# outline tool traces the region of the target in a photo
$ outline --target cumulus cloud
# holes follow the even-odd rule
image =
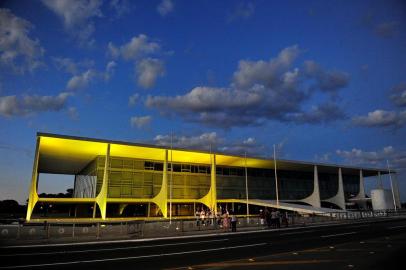
[[[109,54],[114,58],[121,57],[126,60],[135,60],[139,59],[144,56],[159,52],[162,47],[156,42],[150,41],[148,37],[143,34],[138,35],[140,36],[135,36],[127,43],[121,46],[116,46],[111,42],[109,42],[108,47]]]
[[[135,106],[139,98],[139,94],[137,93],[134,94],[129,97],[129,99],[128,103],[130,107],[131,107]]]
[[[79,73],[81,69],[87,69],[94,66],[94,61],[90,60],[76,61],[70,58],[56,57],[52,57],[53,61],[57,69],[73,75],[75,75]]]
[[[392,95],[390,97],[393,103],[400,107],[406,107],[406,84],[405,82],[401,82],[403,83],[400,83],[394,87],[393,87],[392,91]]]
[[[255,12],[255,5],[251,2],[241,2],[237,4],[232,12],[228,15],[227,20],[228,22],[232,22],[238,20],[245,20],[251,17]]]
[[[135,116],[130,118],[130,123],[132,127],[136,127],[140,129],[150,125],[151,121],[152,121],[152,117],[150,116],[138,116],[140,117]]]
[[[31,23],[21,18],[16,16],[7,9],[0,9],[0,65],[9,68],[15,72],[19,73],[23,73],[28,70],[31,71],[42,65],[40,60],[44,53],[44,49],[41,47],[38,39],[33,39],[29,37],[29,32],[33,27]]]
[[[276,57],[267,61],[251,61],[243,60],[239,62],[238,68],[229,87],[207,87],[203,86],[195,87],[184,95],[170,96],[148,96],[145,102],[146,107],[158,109],[164,115],[176,114],[188,121],[202,123],[207,125],[228,128],[235,126],[262,125],[266,120],[291,121],[299,123],[319,123],[342,119],[344,115],[338,106],[330,102],[314,105],[313,109],[309,111],[303,109],[304,103],[310,100],[312,94],[317,90],[324,92],[321,86],[309,88],[309,80],[317,80],[321,73],[328,73],[318,66],[319,71],[312,73],[305,72],[296,67],[292,67],[300,52],[298,46],[292,46],[282,50]],[[344,84],[335,85],[335,91],[344,86]]]
[[[368,165],[386,167],[386,160],[390,161],[391,165],[395,167],[395,168],[404,169],[406,168],[406,151],[395,148],[391,146],[387,146],[377,151],[365,151],[360,149],[354,148],[351,150],[337,150],[336,154],[351,164],[362,165]]]
[[[222,143],[223,139],[218,136],[216,132],[208,132],[195,136],[163,135],[157,135],[153,140],[154,144],[165,146],[170,146],[172,141],[172,146],[178,148],[196,149],[205,150],[216,149],[218,145]]]
[[[138,84],[144,88],[150,88],[154,86],[156,81],[158,77],[162,77],[165,72],[164,62],[158,59],[148,58],[147,59],[143,59],[137,62],[136,65],[136,71]]]
[[[76,90],[85,88],[96,78],[97,74],[95,70],[91,69],[88,70],[78,75],[74,75],[68,82],[66,86],[67,89],[71,91],[75,91]]]
[[[319,65],[313,61],[304,61],[304,72],[309,78],[313,78],[316,82],[315,87],[323,91],[328,92],[334,92],[338,90],[347,86],[349,82],[349,76],[347,73],[335,70],[326,71]]]
[[[114,74],[116,66],[117,66],[117,63],[114,61],[110,61],[106,66],[105,71],[103,75],[103,76],[106,81],[110,80],[111,76]]]
[[[152,56],[156,56],[163,52],[159,43],[152,41],[144,34],[137,35],[139,36],[134,36],[129,42],[117,47],[111,41],[108,46],[109,55],[115,59],[121,58],[127,61],[134,61],[135,67],[135,73],[138,85],[144,88],[150,88],[154,86],[158,78],[164,76],[165,72],[165,66],[164,61]]]
[[[194,149],[201,150],[222,152],[231,154],[242,155],[245,153],[248,155],[262,156],[270,153],[269,152],[267,147],[257,142],[255,138],[250,137],[241,141],[237,141],[227,140],[220,136],[215,132],[205,132],[199,135],[190,136],[180,135],[158,135],[153,139],[153,143],[157,145],[170,147],[172,142],[172,147],[179,148]]]
[[[74,1],[66,0],[42,0],[43,4],[57,15],[63,21],[65,29],[75,38],[78,40],[81,45],[91,45],[95,40],[91,38],[95,29],[93,19],[97,17],[101,17],[102,15],[100,8],[102,1],[98,0],[78,0]]]
[[[157,11],[161,16],[165,16],[174,11],[174,5],[172,1],[170,0],[162,0],[158,6],[157,7]]]
[[[118,18],[130,13],[134,8],[128,0],[111,0],[109,5],[111,9],[113,9],[115,13],[115,16]]]
[[[50,111],[59,111],[65,108],[67,102],[67,98],[71,95],[69,93],[63,92],[56,96],[25,95],[18,97],[14,95],[0,97],[0,115],[6,117],[19,116],[23,116],[36,113]]]
[[[308,123],[312,124],[327,123],[338,120],[346,118],[346,116],[342,109],[333,103],[325,103],[317,106],[313,106],[310,111],[306,111],[297,113],[292,113],[286,117],[287,120],[299,123]]]
[[[406,122],[406,111],[396,112],[394,111],[377,110],[370,112],[365,116],[359,116],[353,117],[352,121],[355,125],[369,127],[399,127],[403,126]]]

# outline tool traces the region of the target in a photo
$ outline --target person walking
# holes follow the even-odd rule
[[[271,212],[271,225],[272,227],[276,227],[277,225],[277,213],[275,209],[272,209]]]
[[[231,222],[232,232],[236,232],[237,226],[237,217],[233,211],[231,217]]]
[[[223,228],[224,232],[227,232],[229,229],[229,218],[228,211],[224,213],[223,216]]]
[[[276,223],[276,227],[279,228],[281,227],[281,215],[279,210],[277,208],[276,212],[276,216],[275,219]]]
[[[272,223],[271,220],[271,215],[268,209],[269,208],[266,208],[265,213],[265,218],[268,228],[270,228],[272,224],[270,223]]]

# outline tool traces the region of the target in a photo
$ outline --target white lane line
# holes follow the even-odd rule
[[[402,226],[397,226],[389,227],[389,229],[403,228],[406,227],[406,225],[400,225]]]
[[[21,265],[0,267],[0,269],[8,269],[27,268],[62,265],[76,264],[85,263],[93,263],[111,261],[133,260],[134,259],[149,258],[169,256],[188,254],[204,252],[216,251],[243,248],[251,247],[260,246],[266,245],[268,243],[259,243],[257,244],[243,245],[226,247],[207,249],[196,250],[180,252],[167,253],[157,254],[144,255],[138,256],[127,257],[109,258],[105,259],[85,260],[62,262],[51,263],[39,264]]]
[[[225,232],[217,233],[212,233],[196,235],[173,236],[167,237],[148,238],[138,239],[128,239],[106,240],[102,240],[85,242],[65,243],[57,243],[53,244],[49,243],[45,244],[18,245],[0,246],[0,250],[2,249],[19,248],[33,248],[42,247],[65,246],[70,246],[91,245],[123,243],[144,242],[150,242],[164,240],[179,239],[202,238],[223,236],[232,235],[237,235],[252,234],[270,232],[274,232],[278,230],[283,231],[295,231],[303,229],[303,227],[288,227],[290,228],[276,229],[271,229],[265,230],[262,228],[258,230],[250,231],[231,232],[223,233]],[[305,227],[310,228],[337,227],[349,224],[333,223],[329,223],[327,224],[308,225]],[[374,221],[377,222],[386,222],[386,220]],[[364,221],[367,223],[371,223],[371,221]]]
[[[0,257],[21,256],[47,255],[58,254],[82,253],[91,252],[113,251],[118,250],[127,250],[136,249],[147,248],[158,247],[173,246],[184,245],[202,243],[218,242],[223,241],[227,241],[230,239],[220,239],[216,240],[207,240],[201,241],[187,242],[175,243],[163,244],[155,245],[133,246],[129,247],[107,248],[93,249],[77,250],[65,251],[43,252],[26,253],[8,254],[1,254]]]
[[[324,235],[320,237],[322,238],[326,238],[338,236],[347,235],[355,234],[358,232],[346,232],[348,233],[333,234],[329,235]]]
[[[304,231],[292,232],[287,233],[283,233],[279,234],[282,236],[283,235],[291,235],[298,234],[307,233],[314,232],[317,230],[308,230]]]

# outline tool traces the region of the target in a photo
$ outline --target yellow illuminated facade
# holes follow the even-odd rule
[[[65,204],[92,205],[92,215],[85,220],[107,220],[123,218],[129,219],[160,218],[176,217],[185,213],[193,215],[197,205],[202,205],[214,212],[218,211],[219,204],[236,203],[266,206],[266,201],[275,200],[275,191],[274,164],[273,160],[181,149],[173,149],[164,147],[50,134],[38,133],[35,153],[26,220],[28,221],[50,219],[51,217],[34,216],[39,204]],[[340,190],[340,183],[344,183],[343,187],[362,195],[363,187],[360,181],[362,177],[375,175],[379,172],[375,170],[363,170],[359,168],[341,168],[331,165],[307,163],[277,160],[281,180],[279,193],[285,201],[304,201],[308,198],[315,198],[316,206],[320,207],[320,200],[328,191],[329,185],[325,186],[320,178],[330,179],[330,175],[337,176],[337,190]],[[75,184],[72,198],[44,198],[37,196],[39,174],[67,174],[75,176]],[[147,207],[147,213],[142,217],[124,215],[130,207]],[[334,190],[331,196],[325,196],[325,201],[337,197]],[[176,206],[176,209],[169,213],[170,206]],[[338,199],[345,200],[345,193]],[[245,194],[249,194],[249,201]]]

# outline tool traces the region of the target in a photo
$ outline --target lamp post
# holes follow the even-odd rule
[[[247,221],[249,224],[249,200],[248,183],[247,166],[247,159],[246,152],[244,153],[245,159],[244,158],[245,164],[245,179],[246,195],[246,204],[247,212],[246,210],[247,214]]]
[[[277,174],[276,157],[276,148],[275,144],[273,145],[274,151],[274,166],[275,180],[276,196],[277,207],[278,205],[279,207],[279,202],[278,181]]]

